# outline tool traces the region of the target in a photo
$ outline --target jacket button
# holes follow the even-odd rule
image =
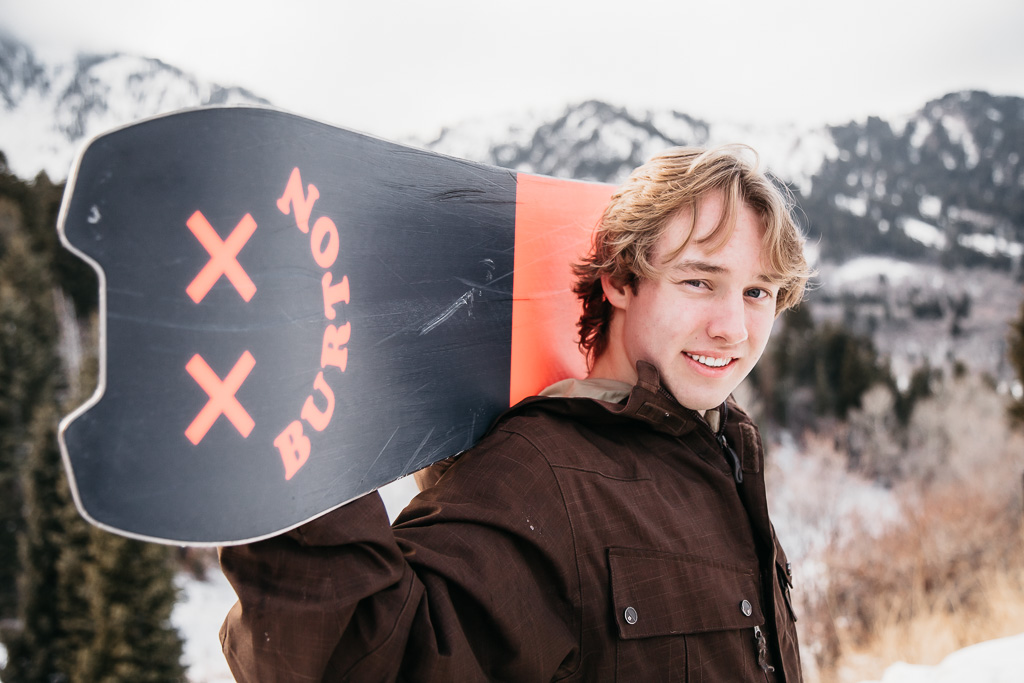
[[[627,607],[624,613],[624,618],[627,624],[633,625],[633,624],[637,623],[638,617],[637,611],[631,606]]]
[[[753,611],[751,603],[747,600],[743,600],[740,604],[740,608],[742,612],[745,616],[750,617]]]

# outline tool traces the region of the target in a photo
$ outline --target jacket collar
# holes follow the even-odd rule
[[[641,420],[651,425],[653,429],[679,437],[704,425],[720,439],[724,437],[738,455],[743,472],[758,473],[762,470],[763,453],[756,427],[747,415],[730,398],[717,409],[722,420],[717,429],[713,429],[696,411],[683,407],[661,383],[660,374],[654,366],[644,361],[637,361],[638,380],[624,406],[619,406],[621,415]]]
[[[659,372],[652,364],[639,360],[636,365],[638,380],[621,411],[622,416],[633,417],[649,424],[655,429],[677,436],[690,432],[702,422],[698,413],[679,404],[669,391],[662,385]]]
[[[636,383],[629,391],[624,400],[615,403],[601,400],[574,401],[568,411],[580,417],[590,414],[599,419],[607,419],[609,414],[628,419],[635,419],[646,423],[656,430],[676,436],[680,436],[705,423],[698,413],[679,404],[669,391],[662,385],[659,372],[652,364],[639,360],[636,365],[638,379]],[[528,399],[521,405],[531,405],[548,400],[543,396]],[[544,394],[550,393],[546,388]]]
[[[679,437],[691,432],[700,427],[708,428],[708,437],[714,441],[714,436],[723,435],[739,456],[744,473],[759,473],[762,469],[762,452],[756,428],[748,416],[730,399],[718,408],[720,415],[728,417],[721,424],[717,434],[712,434],[710,427],[696,411],[683,407],[661,383],[660,374],[654,366],[639,360],[636,365],[638,378],[624,402],[614,403],[592,399],[535,396],[525,399],[507,412],[495,424],[505,417],[523,410],[536,408],[572,416],[577,419],[607,421],[611,419],[637,420],[647,424],[656,431]],[[727,470],[728,466],[723,458],[720,465]]]

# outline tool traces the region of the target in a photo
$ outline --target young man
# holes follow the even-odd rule
[[[593,253],[576,267],[578,293],[584,304],[579,337],[592,365],[588,379],[561,382],[503,414],[479,445],[462,455],[404,511],[391,530],[378,495],[364,497],[292,532],[260,543],[223,549],[220,561],[240,597],[222,628],[222,643],[233,672],[239,681],[549,681],[801,681],[801,673],[790,593],[791,571],[770,524],[764,493],[762,444],[755,426],[727,397],[759,360],[777,314],[800,300],[807,276],[801,238],[781,193],[735,149],[712,151],[672,149],[639,168],[613,197],[595,233]]]

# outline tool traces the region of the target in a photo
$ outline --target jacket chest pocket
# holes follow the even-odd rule
[[[765,624],[756,572],[694,556],[614,547],[608,551],[613,618],[618,637],[616,659],[617,680],[709,682],[713,681],[764,680],[764,673],[759,669],[756,635]]]

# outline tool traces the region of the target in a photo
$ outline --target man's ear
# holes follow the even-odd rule
[[[605,297],[612,306],[617,309],[624,309],[628,307],[629,295],[632,292],[627,292],[628,285],[617,284],[610,274],[606,273],[601,276],[602,286]]]

